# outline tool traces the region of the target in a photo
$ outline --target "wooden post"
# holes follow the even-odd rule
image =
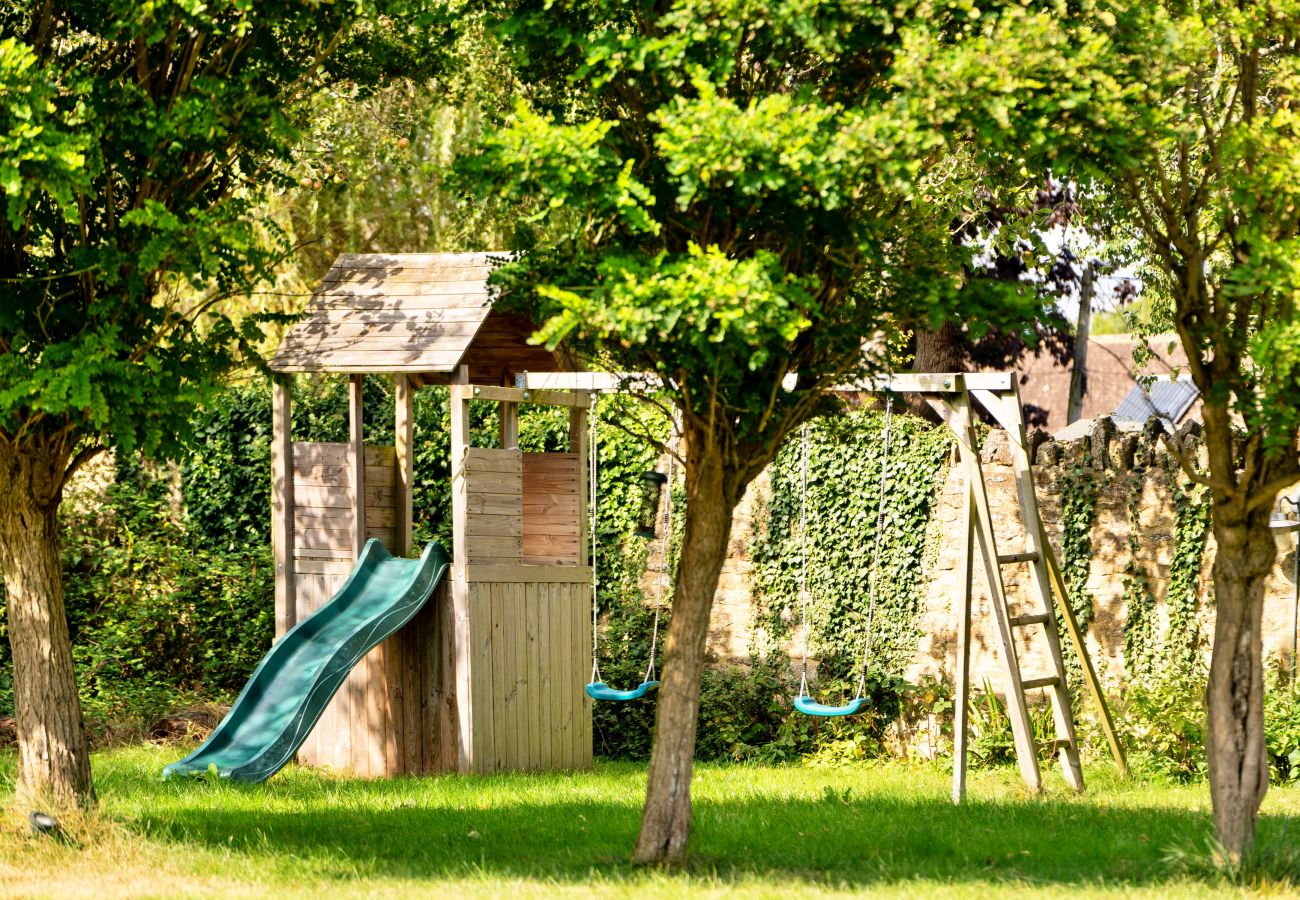
[[[472,683],[468,584],[466,580],[467,566],[467,488],[464,469],[466,454],[470,439],[469,401],[470,397],[468,368],[460,365],[452,375],[449,389],[452,493],[452,529],[453,533],[451,594],[454,625],[452,637],[454,664],[454,690],[457,715],[457,749],[458,771],[471,772],[475,763],[473,744]]]
[[[584,566],[591,565],[589,525],[589,493],[592,485],[587,484],[587,490],[582,490],[581,485],[588,482],[590,474],[589,449],[586,407],[571,407],[570,412],[570,450],[577,454],[578,470],[578,485],[579,551],[578,564]]]
[[[956,688],[954,702],[954,752],[952,798],[954,804],[961,804],[965,797],[968,747],[973,577],[972,560],[974,529],[972,489],[967,478],[963,492],[962,541],[958,572],[962,592],[957,613]]]
[[[518,403],[502,401],[499,404],[499,432],[501,449],[518,449],[519,433],[519,426]]]
[[[395,382],[395,445],[396,455],[394,556],[409,556],[413,549],[413,479],[414,457],[414,412],[413,408],[414,386],[409,376],[397,375]]]
[[[291,424],[292,385],[291,376],[278,376],[273,379],[272,396],[272,438],[271,451],[272,473],[272,540],[275,571],[275,637],[282,637],[296,622],[295,577],[293,554],[293,514],[294,508],[293,485],[293,448]]]
[[[365,504],[365,455],[363,417],[363,403],[364,375],[356,374],[350,377],[349,392],[349,464],[351,472],[354,525],[354,539],[353,544],[354,562],[359,559],[366,541]]]

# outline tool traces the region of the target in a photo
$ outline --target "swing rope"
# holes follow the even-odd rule
[[[593,394],[588,426],[589,430],[588,442],[589,492],[588,526],[591,543],[592,587],[592,662],[591,679],[584,690],[593,700],[621,701],[639,699],[658,686],[659,682],[655,680],[656,656],[660,612],[666,591],[668,539],[668,531],[671,521],[671,488],[665,512],[664,564],[660,572],[660,601],[655,607],[654,624],[648,665],[642,683],[632,690],[618,690],[605,684],[599,669],[599,656],[598,537],[597,533],[599,496],[598,441],[598,395]],[[672,457],[670,452],[668,475],[670,486],[672,474]]]
[[[809,643],[810,639],[807,530],[808,460],[808,431],[806,422],[801,428],[800,515],[800,549],[801,553],[800,598],[803,638],[801,680],[795,704],[797,709],[808,714],[822,716],[836,716],[854,714],[866,705],[866,679],[872,647],[879,564],[885,520],[892,427],[892,395],[887,391],[878,502],[873,549],[868,579],[868,609],[862,659],[854,698],[847,704],[838,708],[814,702],[807,691]]]

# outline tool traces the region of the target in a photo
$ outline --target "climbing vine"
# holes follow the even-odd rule
[[[1143,506],[1143,493],[1146,482],[1145,467],[1136,467],[1127,475],[1127,517],[1130,525],[1126,541],[1127,557],[1122,577],[1124,606],[1126,610],[1124,634],[1125,658],[1130,678],[1144,678],[1153,674],[1157,647],[1157,600],[1147,571],[1141,560],[1144,532],[1140,517]]]
[[[870,603],[871,565],[875,543],[885,416],[877,411],[859,410],[844,416],[819,421],[808,428],[807,559],[811,630],[809,652],[833,669],[851,668],[862,655]],[[893,416],[884,523],[881,533],[873,629],[873,662],[881,671],[897,673],[912,659],[918,632],[916,619],[924,601],[921,573],[927,530],[951,438],[947,429],[935,428],[913,416]],[[772,467],[772,486],[765,528],[759,527],[752,547],[754,588],[760,628],[776,641],[800,641],[801,534],[800,523],[801,445],[797,437],[782,450]]]
[[[1208,489],[1187,479],[1172,458],[1166,458],[1165,466],[1175,510],[1174,550],[1168,577],[1167,603],[1169,620],[1168,641],[1165,658],[1172,670],[1193,671],[1200,663],[1204,637],[1201,633],[1198,616],[1201,606],[1198,586],[1205,546],[1211,522],[1212,507],[1206,494]]]
[[[1094,617],[1094,602],[1087,585],[1091,558],[1093,554],[1092,531],[1096,518],[1097,486],[1090,459],[1085,457],[1081,463],[1063,468],[1059,483],[1061,502],[1062,545],[1061,565],[1071,607],[1082,631],[1086,632]],[[1072,683],[1078,683],[1082,673],[1080,660],[1071,643],[1063,641],[1062,650],[1068,677]],[[1057,609],[1058,627],[1064,630],[1064,623]]]

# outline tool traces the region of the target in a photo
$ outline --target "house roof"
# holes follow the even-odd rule
[[[519,371],[556,371],[556,355],[527,342],[535,327],[525,318],[493,311],[487,280],[500,253],[437,254],[341,254],[324,276],[308,304],[305,318],[290,329],[270,362],[271,370],[288,373],[305,372],[447,374],[462,364],[470,366],[473,380],[492,383],[511,378]]]
[[[1178,424],[1199,396],[1199,391],[1187,375],[1175,380],[1165,377],[1159,377],[1147,387],[1140,383],[1135,384],[1113,413],[1113,418],[1144,422],[1153,415]]]

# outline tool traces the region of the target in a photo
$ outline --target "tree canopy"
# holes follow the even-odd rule
[[[426,77],[444,67],[452,34],[446,9],[419,2],[324,4],[296,0],[129,3],[112,0],[47,0],[37,3],[0,2],[0,354],[0,552],[14,660],[22,796],[47,794],[54,804],[89,801],[92,793],[64,619],[54,519],[64,484],[80,463],[105,447],[165,456],[179,449],[195,405],[212,389],[218,376],[253,355],[247,352],[260,334],[256,318],[237,322],[219,310],[221,298],[250,291],[292,247],[263,210],[267,188],[292,186],[311,172],[296,151],[310,99],[326,87],[361,96],[395,74]]]
[[[1003,59],[969,59],[965,46],[981,27],[981,11],[969,2],[919,2],[890,7],[852,2],[597,2],[503,4],[491,24],[528,89],[510,118],[461,171],[487,198],[543,198],[548,240],[502,271],[503,303],[519,304],[544,323],[541,340],[566,343],[610,366],[657,373],[685,434],[687,525],[659,705],[647,807],[637,859],[674,859],[684,852],[689,814],[689,760],[707,620],[734,504],[793,428],[833,406],[827,390],[849,377],[885,368],[888,341],[911,329],[963,318],[976,335],[993,324],[1030,334],[1042,299],[1023,282],[969,277],[978,256],[1007,238],[986,225],[989,202],[1031,190],[1028,182],[990,199],[985,170],[1004,161],[981,155],[980,130],[998,119]],[[983,101],[972,110],[942,92],[952,71],[979,68],[984,80],[964,92]]]

